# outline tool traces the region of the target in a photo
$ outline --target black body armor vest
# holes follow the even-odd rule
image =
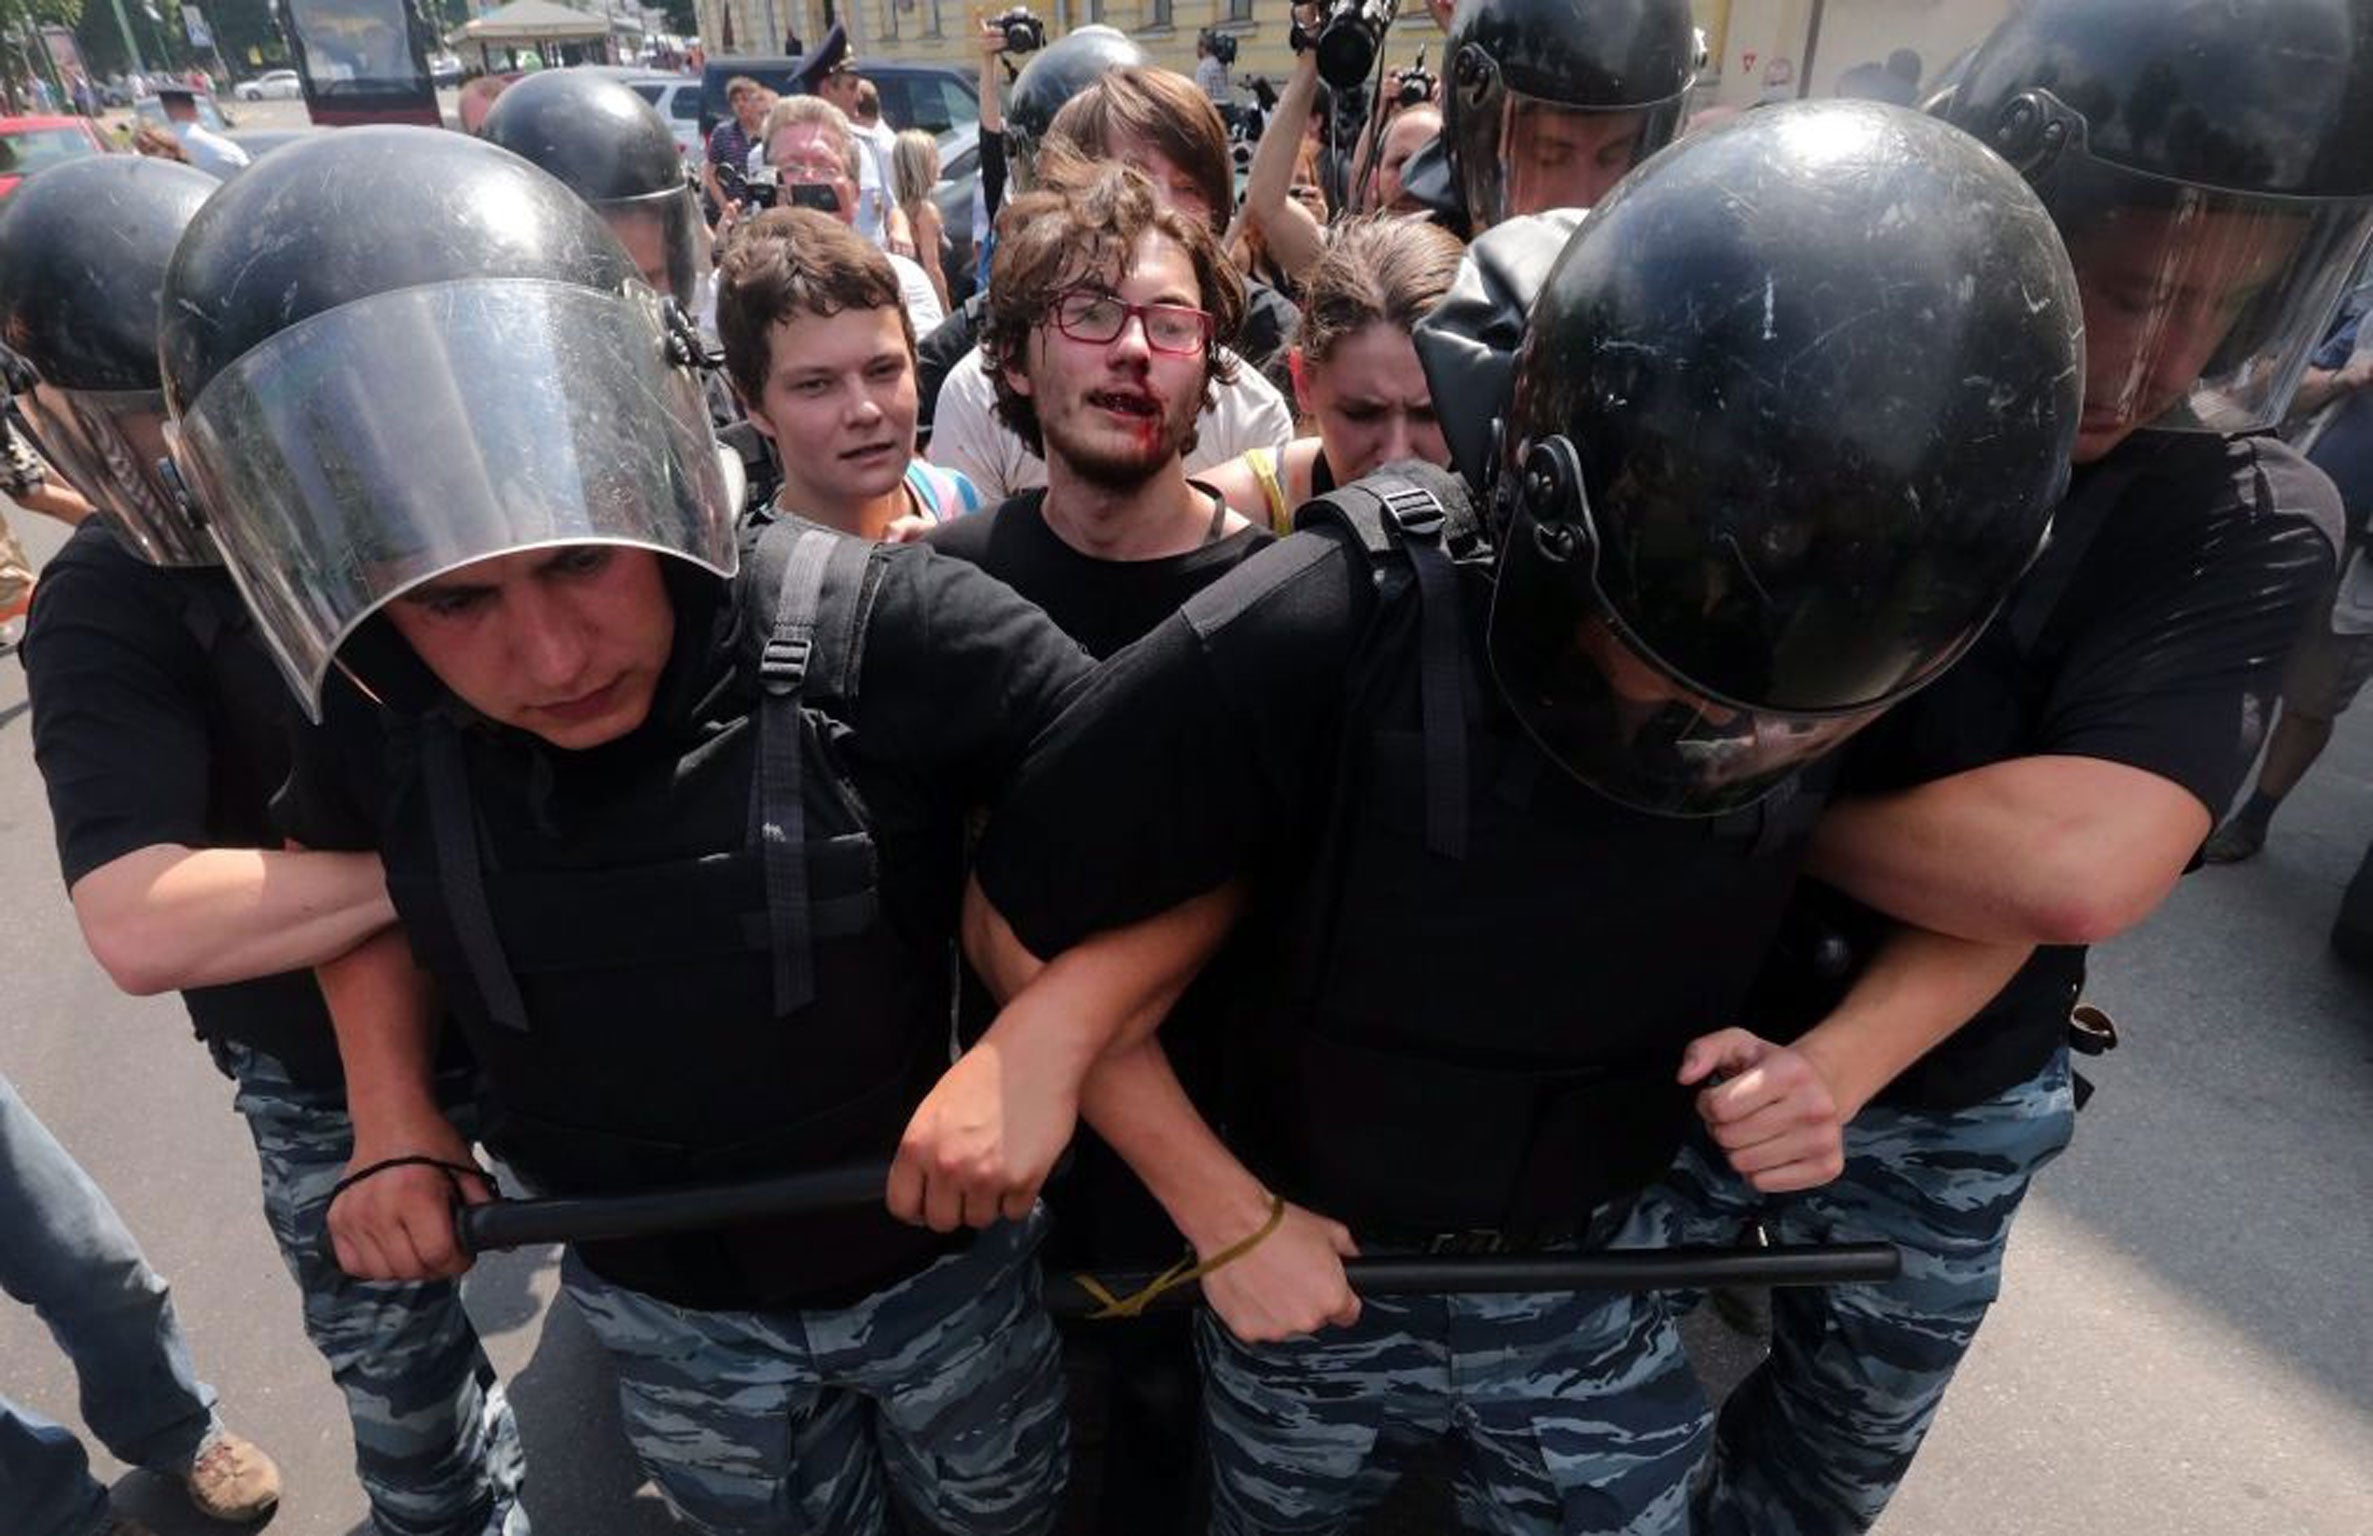
[[[1753,809],[1712,822],[1649,817],[1593,794],[1540,752],[1501,704],[1482,662],[1492,560],[1472,513],[1387,472],[1303,507],[1297,526],[1330,528],[1376,566],[1379,597],[1351,675],[1329,818],[1295,909],[1271,930],[1290,934],[1278,1011],[1255,1022],[1237,1092],[1249,1146],[1281,1190],[1359,1229],[1552,1235],[1580,1229],[1595,1206],[1636,1193],[1666,1170],[1688,1124],[1690,1093],[1675,1082],[1683,1044],[1733,1020],[1781,912],[1819,797],[1791,784]]]
[[[669,857],[605,859],[575,868],[517,858],[530,835],[490,824],[489,802],[534,805],[541,750],[427,715],[407,733],[420,765],[395,813],[399,834],[433,843],[433,856],[390,861],[391,885],[427,967],[461,994],[448,999],[487,1078],[496,1112],[488,1142],[541,1193],[596,1196],[740,1180],[889,1158],[914,1107],[947,1064],[953,964],[947,940],[903,937],[884,918],[868,814],[838,752],[855,701],[873,566],[868,543],[788,520],[760,538],[752,589],[773,626],[757,625],[723,704],[706,710],[698,737],[620,764],[568,766],[605,816],[659,816]],[[606,1279],[690,1308],[735,1309],[853,1302],[948,1250],[948,1240],[898,1223],[880,1206],[670,1236],[581,1244],[580,1257]]]

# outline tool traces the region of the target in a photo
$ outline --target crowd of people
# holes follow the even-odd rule
[[[929,143],[888,129],[855,62],[798,96],[735,79],[696,186],[641,98],[593,72],[542,71],[474,104],[466,132],[355,127],[272,150],[226,184],[169,158],[101,157],[45,172],[0,211],[12,496],[78,524],[31,590],[21,649],[64,880],[93,957],[128,991],[179,991],[256,1144],[265,1214],[352,1426],[373,1528],[392,1536],[525,1536],[518,1425],[460,1300],[466,1212],[499,1198],[701,1192],[569,1241],[560,1286],[605,1352],[639,1464],[689,1527],[722,1533],[1350,1532],[1411,1466],[1445,1450],[1461,1528],[1510,1536],[1843,1536],[1880,1519],[1992,1301],[2020,1201],[2075,1128],[2070,1032],[2089,947],[2148,917],[2208,841],[2276,717],[2327,718],[2361,683],[2362,550],[2342,569],[2343,489],[2274,431],[2373,382],[2333,319],[2373,233],[2373,0],[2033,0],[1921,111],[1877,99],[1783,104],[1689,125],[1698,49],[1686,0],[1463,0],[1445,16],[1445,75],[1399,79],[1351,134],[1304,53],[1238,192],[1216,68],[1180,77],[1097,25],[1038,50],[1000,94],[984,27],[982,292],[951,306]],[[90,1432],[225,1519],[268,1512],[279,1475],[198,1383],[163,1285],[87,1179],[0,1081],[0,1282],[41,1312],[82,1371]],[[1775,1294],[1769,1356],[1718,1408],[1703,1398],[1676,1331],[1694,1289],[1362,1288],[1376,1259],[1531,1260],[1753,1241],[1891,1244],[1900,1275]],[[125,1536],[72,1433],[0,1398],[0,1505],[25,1536]],[[2292,649],[2325,626],[2349,638],[2310,689]],[[1094,1309],[1050,1308],[1048,1276],[1077,1276]],[[2273,764],[2225,844],[2280,795]]]

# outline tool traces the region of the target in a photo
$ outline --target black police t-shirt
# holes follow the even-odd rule
[[[1071,547],[1045,522],[1043,488],[1018,495],[996,508],[941,525],[928,539],[935,549],[979,566],[1043,609],[1057,625],[1099,659],[1108,657],[1174,615],[1184,603],[1274,539],[1267,531],[1252,525],[1175,556],[1139,561],[1098,560]],[[1136,1179],[1084,1128],[1075,1145],[1067,1188],[1049,1192],[1058,1220],[1051,1251],[1060,1264],[1162,1263],[1177,1250],[1178,1238]],[[1242,980],[1240,958],[1231,948],[1209,964],[1163,1023],[1163,1038],[1175,1071],[1198,1102],[1209,1105],[1217,1077],[1215,1024],[1230,1012]],[[996,1008],[968,967],[960,1006],[963,1037],[975,1039],[994,1019]]]
[[[2169,779],[2218,817],[2246,775],[2272,718],[2285,662],[2308,609],[2332,571],[2341,508],[2329,481],[2279,441],[2142,433],[2106,460],[2079,471],[2070,502],[2109,488],[2115,493],[2032,642],[2021,644],[2017,599],[1950,673],[1873,725],[1851,749],[1844,792],[1899,789],[2020,756],[2074,756],[2120,763]],[[1900,1106],[1952,1109],[1982,1101],[2034,1075],[2061,1040],[2085,973],[2083,948],[2043,948],[1981,1014],[1897,1080],[1882,1098]]]
[[[1273,538],[1267,531],[1251,525],[1178,555],[1149,560],[1115,561],[1083,554],[1065,542],[1045,521],[1043,488],[1015,496],[998,507],[943,523],[927,539],[936,550],[981,568],[1033,602],[1093,656],[1101,660],[1138,639]]]
[[[1031,739],[1094,664],[1038,610],[972,567],[916,545],[884,550],[864,636],[858,696],[839,749],[866,807],[881,860],[881,892],[889,919],[909,930],[952,928],[962,880],[962,826],[969,810],[996,802]],[[721,679],[741,662],[719,627],[691,614],[682,622],[661,697],[688,699],[701,719],[653,720],[625,741],[586,753],[544,752],[536,793],[553,805],[599,806],[605,789],[624,780],[647,784],[639,759],[652,750],[681,752],[687,781],[718,782],[692,768],[715,751],[707,716],[746,712],[747,700]],[[382,714],[337,689],[320,750],[301,757],[275,810],[289,835],[314,848],[379,848],[394,799],[413,786],[392,781],[415,767],[408,758],[391,766]],[[747,827],[747,784],[721,788],[700,805],[676,805],[668,815],[586,815],[565,839],[537,838],[537,855],[576,868],[639,865],[741,844]]]
[[[68,887],[120,857],[151,846],[274,848],[282,841],[270,821],[269,802],[288,765],[288,732],[301,721],[294,698],[257,636],[229,576],[221,570],[165,570],[130,554],[100,518],[86,520],[44,569],[23,651],[33,711],[34,751],[48,791],[62,873]],[[337,1090],[343,1083],[330,1023],[311,974],[298,972],[183,994],[200,1038],[239,1041],[280,1059],[304,1086]]]

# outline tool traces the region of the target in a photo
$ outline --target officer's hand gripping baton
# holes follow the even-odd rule
[[[1345,1261],[1345,1274],[1362,1295],[1537,1293],[1598,1289],[1632,1291],[1740,1286],[1798,1286],[1887,1281],[1900,1273],[1900,1252],[1886,1243],[1745,1248],[1689,1247],[1607,1250],[1566,1254],[1362,1258]],[[456,1208],[456,1228],[462,1244],[473,1254],[544,1243],[614,1240],[862,1206],[884,1200],[888,1165],[875,1163],[742,1183],[611,1197],[504,1200]],[[1045,1294],[1049,1310],[1060,1315],[1087,1314],[1103,1306],[1072,1278],[1049,1278]],[[1110,1276],[1107,1288],[1126,1295],[1152,1276]],[[1196,1298],[1191,1287],[1162,1296],[1157,1307],[1190,1305]]]

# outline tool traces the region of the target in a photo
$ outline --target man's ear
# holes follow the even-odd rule
[[[1024,367],[1009,366],[999,353],[984,348],[983,354],[984,370],[999,378],[1016,394],[1028,398],[1033,392]],[[1026,338],[1022,344],[1026,351],[1028,342]]]
[[[739,383],[729,380],[733,396],[742,408],[745,417],[760,434],[771,442],[777,442],[777,431],[765,414],[760,404],[749,398]]]

